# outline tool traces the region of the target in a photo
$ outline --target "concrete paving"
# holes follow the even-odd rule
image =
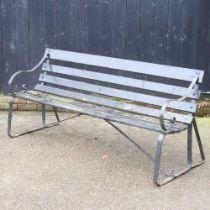
[[[54,210],[63,209],[88,210],[111,209],[115,210],[152,209],[203,209],[210,210],[210,119],[198,119],[198,123],[205,150],[206,158],[206,163],[168,184],[162,187],[155,186],[152,181],[152,164],[142,153],[136,146],[134,146],[103,120],[82,116],[63,122],[61,125],[13,139],[8,138],[6,134],[7,113],[0,113],[0,209],[36,210],[41,209]],[[173,135],[167,138],[164,147],[162,163],[167,167],[177,168],[183,166],[186,161],[186,132],[181,134]],[[134,128],[123,125],[118,125],[121,129],[129,134],[135,141],[154,155],[155,150],[157,134],[141,129]],[[16,131],[40,124],[40,113],[26,112],[16,112],[14,120],[14,128]],[[199,162],[199,155],[196,142],[194,140],[194,160]],[[55,119],[52,113],[48,113],[49,122]],[[62,118],[68,115],[62,114]]]

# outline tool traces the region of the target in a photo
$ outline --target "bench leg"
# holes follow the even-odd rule
[[[188,125],[187,136],[187,163],[189,168],[193,167],[192,166],[192,125],[190,125],[189,127]]]
[[[143,147],[138,144],[130,137],[118,127],[110,121],[108,120],[104,120],[113,127],[117,131],[123,136],[126,138],[124,139],[126,139],[140,150],[141,150],[141,151],[148,159],[154,163],[155,163],[155,160],[150,153],[146,151]],[[162,167],[161,166],[160,171],[166,175],[169,175],[164,167]]]
[[[156,157],[154,169],[153,179],[154,183],[158,185],[159,186],[163,185],[167,183],[184,174],[194,168],[204,163],[205,158],[201,141],[198,131],[196,122],[194,122],[193,125],[192,125],[189,126],[187,132],[187,167],[181,171],[179,172],[171,173],[165,180],[159,181],[159,178],[158,180],[160,165],[161,153],[164,137],[160,135],[160,136],[157,143]],[[194,126],[197,139],[201,155],[201,161],[195,164],[193,164],[192,157],[192,126],[193,126]]]
[[[45,125],[46,123],[46,105],[44,104],[42,104],[42,124]],[[57,109],[54,107],[52,107],[56,118],[57,122],[61,122],[61,121],[58,114]]]
[[[57,121],[60,122],[61,121],[58,115],[57,110],[54,106],[53,108]]]
[[[197,125],[196,121],[194,118],[193,125],[195,132],[197,140],[197,141],[199,148],[202,160],[204,161],[205,159],[204,151],[203,148],[200,136]]]
[[[42,104],[41,107],[42,105],[42,122],[43,126],[46,125],[46,105]]]
[[[161,134],[160,134],[158,139],[157,142],[156,154],[155,159],[154,166],[153,179],[154,183],[156,183],[157,185],[158,181],[158,180],[160,168],[161,155],[163,143],[165,138],[165,135]]]
[[[202,161],[198,163],[193,165],[192,162],[192,125],[189,126],[187,132],[187,167],[183,170],[179,172],[173,173],[167,172],[165,167],[163,166],[160,167],[161,159],[161,154],[164,141],[164,140],[166,136],[165,134],[160,134],[158,139],[157,142],[156,155],[154,159],[153,158],[149,153],[144,150],[141,146],[136,143],[126,134],[119,128],[114,124],[108,120],[104,120],[120,133],[133,144],[139,148],[154,164],[153,179],[154,183],[159,186],[163,185],[184,174],[194,168],[204,163],[204,159],[205,159],[203,151],[203,149],[198,131],[196,123],[194,126],[197,139],[201,155]],[[163,180],[159,181],[159,176],[160,172],[165,174],[167,178]]]
[[[10,100],[9,105],[8,122],[8,126],[7,133],[9,137],[13,138],[24,135],[25,134],[32,133],[32,132],[40,130],[51,127],[58,125],[59,125],[59,122],[61,122],[58,115],[56,108],[53,107],[57,121],[58,122],[47,124],[46,123],[46,105],[43,105],[42,103],[42,126],[29,130],[24,131],[24,132],[13,135],[12,132],[12,123],[13,113],[14,97],[11,97]]]
[[[11,132],[12,119],[13,115],[12,117],[13,111],[14,100],[15,98],[14,97],[10,97],[9,106],[8,120],[8,124],[7,131],[8,136],[12,137]]]

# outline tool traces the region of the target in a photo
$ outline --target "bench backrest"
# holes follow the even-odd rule
[[[198,85],[203,81],[204,72],[200,70],[189,69],[164,65],[114,58],[80,53],[51,49],[46,49],[46,54],[50,58],[47,62],[43,64],[42,72],[39,79],[40,83],[36,85],[35,89],[50,93],[92,102],[109,106],[118,106],[114,98],[138,102],[154,106],[158,109],[168,100],[174,98],[178,98],[182,96],[187,92],[190,83],[195,77],[199,78],[197,84],[189,94],[189,100],[182,102],[172,102],[169,107],[176,110],[185,112],[183,119],[186,118],[186,113],[195,113],[197,106],[195,102],[200,96],[200,92],[198,89]],[[129,111],[129,103],[124,103]],[[109,98],[104,98],[104,96],[111,97]],[[131,76],[135,74],[137,77]],[[76,64],[83,64],[81,65],[74,65]]]

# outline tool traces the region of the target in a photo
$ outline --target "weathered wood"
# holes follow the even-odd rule
[[[76,81],[68,79],[60,78],[58,77],[41,74],[40,77],[40,81],[57,85],[70,88],[87,91],[91,92],[110,96],[125,99],[131,100],[133,101],[147,103],[159,106],[161,106],[169,100],[169,98],[164,98],[148,95],[133,92],[116,89],[107,87],[90,84],[84,82]],[[172,108],[180,110],[194,113],[196,110],[197,105],[193,103],[175,101],[175,102],[171,103],[169,107]]]
[[[133,72],[150,75],[155,76],[163,77],[165,78],[169,78],[186,81],[192,81],[193,78],[197,75],[199,75],[199,82],[202,82],[204,71],[183,68],[164,65],[161,65],[143,62],[114,58],[102,56],[86,54],[66,51],[60,50],[51,49],[47,49],[50,55],[51,59],[59,60],[63,61],[79,63],[87,65],[92,65],[94,66],[110,68],[124,71]]]
[[[100,105],[107,106],[112,108],[119,109],[126,111],[149,116],[156,117],[158,118],[160,115],[160,111],[161,110],[152,108],[146,107],[142,107],[142,106],[115,100],[102,97],[85,94],[71,91],[63,90],[61,92],[59,88],[58,88],[47,86],[40,85],[36,85],[35,90],[54,95],[73,98],[79,100]],[[165,119],[168,120],[173,120],[175,116],[177,122],[181,122],[183,123],[190,124],[192,121],[193,117],[190,115],[186,115],[173,112],[166,112],[165,115]]]
[[[39,95],[35,96],[29,94],[29,95],[18,93],[18,97],[29,100],[38,102],[44,104],[51,105],[51,106],[60,108],[70,110],[88,115],[103,119],[110,120],[114,122],[116,122],[129,125],[136,127],[148,129],[157,132],[164,133],[168,133],[168,131],[164,131],[162,130],[158,121],[154,122],[148,120],[148,118],[142,120],[142,117],[140,116],[129,113],[127,113],[120,111],[104,107],[100,107],[93,104],[83,103],[76,101],[72,99],[71,101],[69,98],[68,102],[60,102],[56,100],[48,98],[48,99],[44,97]],[[187,125],[177,123],[171,128],[170,129],[170,133],[175,133],[180,132],[186,129]],[[167,127],[170,127],[170,124],[167,124]]]
[[[90,79],[97,81],[99,81],[116,84],[125,86],[138,88],[157,92],[179,96],[183,96],[183,94],[187,92],[187,88],[178,86],[174,86],[161,83],[152,82],[143,80],[136,79],[108,74],[107,75],[108,71],[106,74],[102,73],[94,72],[86,70],[82,70],[78,69],[55,65],[50,65],[44,64],[42,69],[47,72],[50,73],[57,73],[65,75]],[[199,99],[200,95],[199,93],[197,96],[197,90],[192,90],[190,94],[189,93],[189,98]]]

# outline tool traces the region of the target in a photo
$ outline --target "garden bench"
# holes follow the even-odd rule
[[[50,127],[58,124],[60,120],[57,112],[57,108],[66,110],[70,110],[78,113],[103,119],[115,128],[127,138],[131,140],[114,122],[125,124],[136,127],[147,129],[159,133],[155,158],[150,157],[154,163],[153,181],[158,185],[164,184],[170,181],[193,168],[203,163],[205,158],[200,137],[195,119],[195,115],[197,107],[197,102],[201,93],[199,86],[203,81],[204,71],[177,67],[135,61],[80,53],[73,52],[54,49],[46,49],[43,57],[39,63],[31,70],[16,72],[10,79],[8,84],[11,97],[9,109],[8,122],[8,136],[13,137],[37,130]],[[177,173],[169,174],[167,178],[161,181],[159,176],[162,145],[166,135],[178,133],[187,130],[187,167],[182,171]],[[11,128],[14,98],[29,100],[42,104],[42,126],[26,132],[16,135],[12,135]],[[14,80],[19,74],[34,72],[35,70],[40,71],[38,82],[33,88],[29,88],[25,85],[22,85],[22,90],[17,92],[13,91]],[[202,160],[193,166],[192,157],[192,128],[194,128]],[[45,107],[47,105],[52,106],[57,120],[56,124],[46,124]]]

